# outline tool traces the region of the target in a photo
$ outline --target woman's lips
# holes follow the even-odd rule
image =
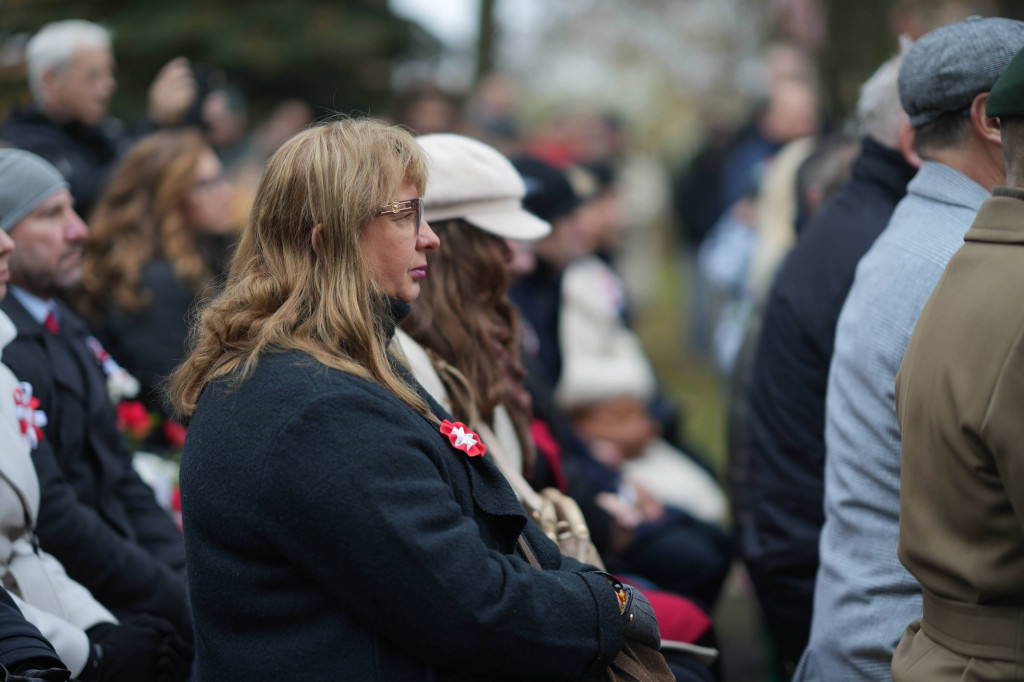
[[[425,265],[412,269],[411,272],[413,278],[420,280],[425,279],[426,275],[427,266]]]

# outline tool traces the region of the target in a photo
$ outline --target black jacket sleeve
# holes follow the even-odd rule
[[[5,590],[0,587],[0,664],[9,668],[14,668],[19,664],[30,660],[39,662],[45,667],[64,668],[63,664],[50,644],[34,626],[26,620],[21,612]]]

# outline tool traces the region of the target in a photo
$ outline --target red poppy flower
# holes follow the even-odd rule
[[[184,446],[187,430],[183,424],[174,420],[167,419],[163,423],[162,427],[164,436],[167,442],[174,447],[181,448]]]
[[[117,405],[118,429],[129,434],[140,441],[147,436],[151,427],[151,418],[144,405],[138,401],[122,401]]]
[[[440,432],[447,436],[452,446],[466,453],[471,457],[481,456],[485,453],[487,448],[481,441],[478,435],[468,429],[465,424],[458,422],[453,423],[445,419],[440,426]]]

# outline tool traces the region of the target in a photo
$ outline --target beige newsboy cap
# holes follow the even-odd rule
[[[526,191],[524,182],[512,164],[497,150],[477,140],[457,134],[439,133],[421,136],[416,138],[428,157],[429,179],[425,194],[424,218],[429,222],[458,218],[462,218],[482,230],[500,237],[518,240],[534,240],[549,234],[551,225],[521,208]]]

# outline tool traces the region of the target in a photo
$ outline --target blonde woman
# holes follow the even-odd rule
[[[422,152],[408,132],[370,120],[343,120],[314,127],[290,139],[267,163],[223,293],[202,312],[192,353],[172,377],[171,394],[176,409],[192,418],[181,469],[182,502],[200,681],[295,676],[307,680],[358,680],[583,679],[602,674],[628,638],[657,647],[658,627],[643,596],[558,553],[557,547],[526,519],[515,496],[474,435],[450,419],[389,356],[386,346],[428,274],[426,257],[440,242],[421,216],[426,167]]]

